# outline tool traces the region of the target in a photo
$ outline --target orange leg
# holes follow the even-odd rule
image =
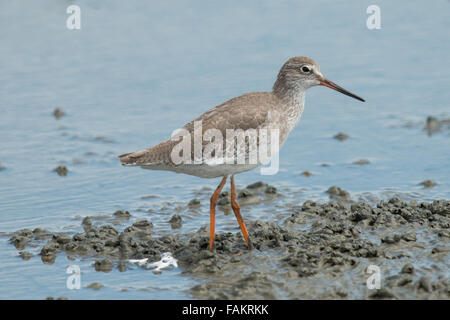
[[[240,206],[236,198],[236,193],[235,189],[234,176],[231,176],[231,205],[238,222],[242,233],[247,245],[248,249],[250,249],[249,235],[244,222],[241,215],[240,210]]]
[[[210,199],[210,233],[209,250],[212,251],[212,249],[215,237],[215,210],[218,200],[218,198],[224,185],[225,185],[227,179],[226,175],[221,181],[215,192],[213,194]]]

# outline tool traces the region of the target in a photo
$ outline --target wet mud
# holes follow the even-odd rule
[[[94,270],[107,273],[114,269],[132,273],[136,266],[129,259],[146,259],[150,262],[159,261],[165,253],[170,252],[176,260],[184,276],[197,280],[198,284],[189,289],[189,294],[196,299],[450,299],[450,201],[445,200],[430,202],[405,202],[395,198],[373,204],[351,201],[349,193],[334,185],[327,191],[331,200],[326,203],[318,203],[310,200],[285,208],[285,219],[270,222],[246,221],[251,241],[251,251],[247,248],[240,232],[220,232],[216,234],[213,252],[208,251],[209,229],[206,225],[191,233],[180,233],[161,236],[154,233],[151,218],[134,221],[128,211],[120,210],[101,220],[85,216],[78,232],[73,234],[51,232],[40,228],[19,230],[11,235],[10,241],[24,260],[30,259],[31,254],[26,250],[28,246],[40,247],[40,259],[46,264],[53,264],[58,255],[66,255],[71,259],[91,259]],[[277,195],[277,189],[258,181],[239,192],[240,201],[256,203],[262,193],[269,195]],[[374,267],[380,271],[379,287],[367,285]],[[175,229],[181,228],[183,220],[180,215],[174,214],[167,222]],[[229,205],[229,195],[224,191],[221,196],[222,205]],[[102,283],[92,283],[88,288],[101,291]],[[188,206],[199,205],[198,200]]]

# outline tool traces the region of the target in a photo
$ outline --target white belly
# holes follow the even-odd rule
[[[259,164],[222,164],[218,165],[196,164],[184,164],[176,166],[161,164],[154,165],[140,166],[145,169],[156,170],[162,170],[169,171],[191,175],[204,178],[213,178],[226,176],[235,174],[251,170],[259,166]]]

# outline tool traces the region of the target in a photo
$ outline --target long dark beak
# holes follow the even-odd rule
[[[365,100],[358,96],[348,91],[329,80],[324,78],[321,80],[319,80],[321,85],[328,87],[344,94],[351,97],[361,101],[364,102],[365,102]]]

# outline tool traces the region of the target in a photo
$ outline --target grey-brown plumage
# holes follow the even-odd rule
[[[218,129],[226,138],[226,129],[240,129],[245,130],[253,128],[257,129],[268,125],[268,114],[272,107],[280,103],[279,99],[270,92],[252,92],[232,99],[206,112],[197,118],[186,124],[183,128],[192,134],[193,139],[194,127],[194,122],[202,120],[202,135],[209,129]],[[179,142],[168,139],[151,148],[136,152],[123,155],[119,157],[122,164],[127,165],[145,166],[151,169],[151,166],[155,166],[155,169],[166,167],[175,167],[171,159],[171,154],[172,148]],[[203,149],[206,145],[208,141],[203,141]]]
[[[301,116],[304,106],[304,92],[310,87],[317,85],[323,85],[360,100],[365,101],[323,77],[319,67],[312,59],[305,57],[295,57],[288,60],[282,67],[271,92],[254,92],[245,94],[229,100],[218,106],[206,112],[183,127],[178,141],[171,138],[151,148],[118,156],[123,165],[140,166],[147,169],[172,171],[206,178],[223,177],[210,199],[210,230],[209,250],[212,251],[215,237],[215,208],[218,202],[219,195],[229,176],[231,184],[231,207],[236,217],[248,248],[251,247],[248,232],[240,212],[240,208],[236,195],[234,176],[237,173],[250,170],[261,164],[261,158],[254,162],[246,160],[252,159],[252,151],[265,145],[264,136],[259,135],[252,140],[251,132],[271,132],[278,132],[274,136],[279,140],[272,143],[272,139],[266,139],[271,143],[270,148],[275,145],[282,146],[290,132],[295,127]],[[233,135],[227,136],[230,131],[234,133],[238,131],[249,133],[240,142],[236,143],[236,148],[228,147],[228,142],[235,140]],[[189,145],[186,161],[176,161],[180,145]],[[213,162],[219,159],[226,159],[230,153],[234,161]],[[210,149],[211,145],[221,147],[225,152],[221,153],[219,148]],[[244,158],[245,162],[239,162],[240,155]],[[195,138],[200,136],[200,142]]]
[[[282,146],[290,132],[296,125],[300,118],[304,107],[304,94],[307,88],[317,85],[324,85],[361,100],[362,99],[346,91],[323,77],[319,67],[312,59],[305,57],[295,57],[288,60],[282,67],[271,92],[251,92],[229,100],[218,106],[209,110],[187,124],[183,128],[192,135],[193,142],[194,123],[201,120],[202,126],[202,137],[208,129],[218,129],[224,137],[223,145],[225,149],[226,129],[239,129],[243,130],[254,129],[279,129],[279,146]],[[180,142],[169,139],[155,146],[148,149],[119,156],[120,161],[123,165],[140,166],[147,169],[171,171],[209,178],[230,175],[255,168],[262,163],[253,165],[223,164],[211,166],[203,161],[197,164],[174,164],[171,155],[173,148]],[[204,151],[209,141],[202,141],[202,151]],[[194,159],[194,147],[190,159]],[[247,159],[249,150],[245,150]]]

